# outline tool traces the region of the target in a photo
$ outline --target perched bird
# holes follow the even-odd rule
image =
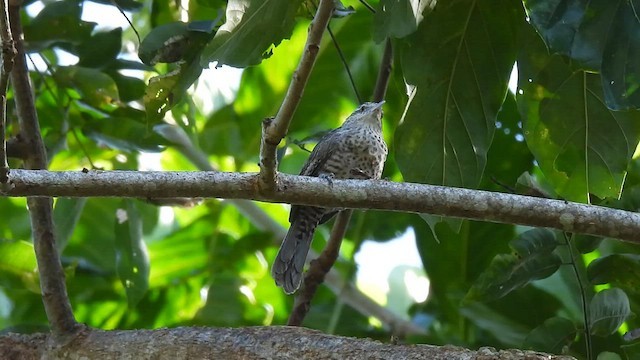
[[[300,175],[342,179],[380,179],[388,151],[382,135],[382,106],[384,101],[376,103],[364,103],[347,118],[342,126],[329,132],[319,141],[301,170]],[[287,294],[295,292],[301,284],[303,268],[316,227],[320,224],[330,219],[339,209],[292,205],[289,220],[291,225],[286,236],[283,241],[272,268],[272,274],[277,285],[282,287]]]

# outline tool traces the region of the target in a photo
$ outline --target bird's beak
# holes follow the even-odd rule
[[[378,102],[374,108],[374,110],[381,109],[383,105],[385,102],[385,100],[381,100],[383,101]]]

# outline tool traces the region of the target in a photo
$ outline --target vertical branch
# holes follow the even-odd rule
[[[68,334],[74,331],[78,326],[73,314],[67,294],[64,273],[55,244],[52,215],[52,198],[46,197],[28,197],[27,202],[30,214],[34,246],[40,277],[40,286],[45,309],[53,334],[58,335]],[[14,36],[17,53],[11,77],[19,120],[21,136],[30,150],[24,162],[27,169],[47,169],[47,157],[45,148],[41,135],[26,60],[23,39],[23,34],[20,16],[20,6],[12,3],[9,7],[10,28]]]
[[[260,187],[265,190],[271,190],[275,189],[277,163],[276,156],[277,146],[286,135],[291,121],[297,107],[302,97],[303,92],[315,63],[324,31],[327,27],[334,8],[333,0],[321,0],[316,13],[310,27],[305,49],[300,60],[298,67],[294,73],[290,84],[281,106],[275,118],[263,121],[260,155]]]
[[[9,168],[7,158],[6,131],[6,100],[9,78],[13,65],[14,59],[16,52],[9,24],[8,5],[8,0],[0,0],[0,38],[2,45],[2,67],[0,70],[0,184],[5,184],[8,182]]]
[[[349,209],[340,212],[334,225],[327,245],[320,256],[315,260],[310,263],[309,269],[305,276],[302,289],[298,293],[294,302],[294,307],[288,321],[288,325],[295,326],[300,326],[310,308],[310,304],[311,300],[314,296],[319,285],[324,282],[326,276],[333,266],[339,255],[339,250],[351,217],[353,211]],[[373,97],[373,101],[379,102],[384,99],[392,68],[392,46],[391,41],[387,38]]]

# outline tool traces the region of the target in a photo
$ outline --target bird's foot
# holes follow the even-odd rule
[[[335,178],[335,174],[331,173],[320,173],[318,177],[328,182],[329,186],[333,186],[333,181]]]

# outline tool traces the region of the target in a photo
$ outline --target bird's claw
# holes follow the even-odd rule
[[[327,181],[329,185],[329,186],[333,186],[333,181],[335,178],[335,174],[331,173],[321,173],[318,177]]]

